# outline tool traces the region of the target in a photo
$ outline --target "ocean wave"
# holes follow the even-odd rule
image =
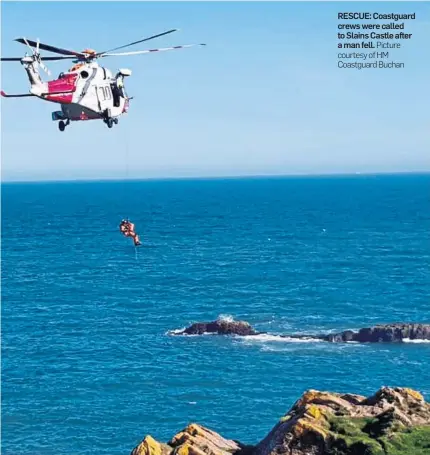
[[[174,329],[170,330],[165,333],[167,335],[178,335],[182,334],[182,332],[187,328],[185,327],[184,327],[180,329]]]
[[[190,334],[184,333],[185,327],[181,329],[175,329],[165,332],[165,335],[172,335],[188,337],[195,337],[208,336],[219,335],[215,332],[213,333],[211,332],[206,332],[199,334]]]
[[[232,315],[228,315],[220,314],[217,319],[218,321],[233,322],[235,321],[234,317]]]
[[[261,342],[270,342],[275,341],[273,342],[296,343],[316,343],[323,342],[323,340],[307,337],[294,338],[286,336],[277,335],[271,334],[258,334],[260,335],[255,335],[241,336],[240,338],[246,341]]]
[[[403,337],[402,342],[407,343],[413,343],[417,344],[426,343],[430,343],[430,340],[420,339],[414,339],[404,338]]]

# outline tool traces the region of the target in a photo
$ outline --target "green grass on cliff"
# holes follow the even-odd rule
[[[373,418],[357,418],[333,417],[330,421],[330,432],[333,438],[330,450],[327,451],[325,455],[430,455],[430,427],[422,427],[406,428],[393,425],[393,427],[386,432],[384,427],[378,433],[378,420]]]
[[[381,442],[384,444],[387,455],[430,455],[430,427],[416,427],[411,429],[404,429],[396,432],[391,436],[385,436],[381,438]]]
[[[379,442],[373,438],[363,430],[370,424],[373,423],[373,419],[357,418],[355,419],[343,417],[335,417],[330,420],[330,431],[334,437],[331,450],[326,455],[385,455],[384,450]]]

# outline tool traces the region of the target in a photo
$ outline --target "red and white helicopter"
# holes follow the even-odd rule
[[[118,123],[118,118],[128,112],[130,98],[125,91],[124,78],[131,75],[131,71],[127,69],[120,69],[114,77],[110,70],[99,65],[96,60],[100,58],[115,56],[136,55],[184,48],[198,45],[202,46],[206,44],[194,44],[138,51],[116,53],[117,50],[169,34],[176,31],[177,28],[106,51],[98,52],[91,49],[86,49],[80,52],[63,49],[24,38],[19,38],[14,41],[27,45],[31,51],[31,55],[25,54],[24,58],[1,58],[1,61],[19,61],[25,67],[30,83],[30,93],[9,95],[1,90],[1,95],[8,98],[29,97],[37,97],[46,101],[61,104],[61,111],[52,112],[52,121],[59,121],[59,128],[62,132],[70,122],[97,119],[102,119],[109,128]],[[61,73],[57,79],[46,82],[42,81],[39,72],[39,66],[50,76],[50,72],[42,62],[47,61],[56,61],[72,59],[74,64],[67,72]],[[56,56],[41,57],[39,49],[62,55]]]

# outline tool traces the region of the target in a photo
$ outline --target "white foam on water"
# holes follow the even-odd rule
[[[171,330],[166,332],[165,335],[172,335],[188,337],[193,337],[210,336],[219,335],[217,334],[219,333],[205,332],[201,334],[190,334],[184,333],[185,328],[181,329],[177,329]]]
[[[430,340],[420,339],[414,339],[404,338],[401,340],[405,343],[413,343],[417,344],[426,343],[430,343]]]
[[[262,334],[257,335],[251,335],[239,337],[247,341],[258,342],[272,342],[297,343],[319,343],[324,341],[312,338],[305,337],[301,338],[295,338],[285,337],[278,335]]]
[[[234,322],[234,317],[231,315],[226,315],[222,314],[218,316],[217,320],[220,321],[230,322]]]
[[[168,335],[178,335],[182,334],[182,332],[187,328],[185,327],[184,327],[180,329],[175,329],[167,331],[165,334]]]

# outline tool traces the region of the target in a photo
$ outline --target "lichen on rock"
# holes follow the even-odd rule
[[[382,387],[373,395],[367,398],[361,395],[333,393],[314,390],[308,390],[278,422],[262,441],[255,446],[246,446],[238,442],[224,438],[215,432],[197,424],[191,424],[172,438],[168,444],[161,444],[148,435],[133,451],[131,455],[430,455],[430,404],[426,402],[421,394],[413,389],[396,387]]]
[[[131,453],[131,455],[169,455],[170,451],[165,444],[160,443],[148,435],[144,439]]]

